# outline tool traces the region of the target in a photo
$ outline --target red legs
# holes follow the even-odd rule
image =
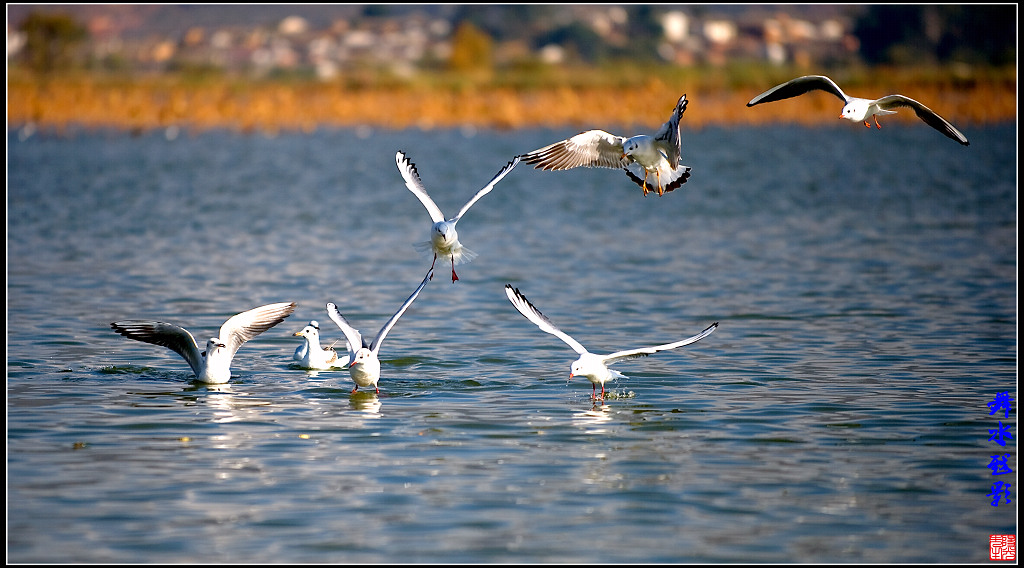
[[[351,392],[350,394],[356,393],[358,389],[358,384]]]
[[[602,385],[602,392],[600,397],[597,397],[596,392],[596,383],[592,383],[592,400],[604,400],[605,396],[605,387],[603,383]]]
[[[454,268],[454,254],[452,257],[452,279],[453,283],[459,280]],[[433,270],[437,259],[437,255],[435,252],[431,267],[431,271]],[[432,271],[428,279],[428,280],[432,280],[432,275],[433,277]]]
[[[659,196],[663,196],[664,192],[662,184],[660,178],[660,170],[656,170],[657,187],[657,191]],[[646,181],[649,176],[649,172],[645,167],[644,170],[645,175],[642,186],[643,194],[646,198],[650,190],[646,187]]]
[[[876,128],[879,129],[881,128],[880,124],[879,124],[877,119],[877,115],[871,115],[874,120]],[[871,125],[870,125],[869,121],[865,120],[864,125],[869,128],[870,128]]]

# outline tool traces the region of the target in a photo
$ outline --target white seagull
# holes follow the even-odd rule
[[[442,212],[429,196],[421,181],[416,167],[402,151],[396,153],[396,162],[408,188],[422,203],[433,221],[429,241],[415,245],[421,251],[433,251],[434,255],[431,267],[432,270],[438,257],[451,258],[453,283],[459,279],[455,271],[455,265],[470,261],[478,255],[465,247],[459,241],[456,224],[475,202],[491,191],[497,183],[519,163],[518,155],[511,161],[468,201],[456,215],[446,220]]]
[[[379,394],[378,382],[380,377],[380,363],[378,355],[382,343],[387,334],[413,302],[431,278],[433,273],[431,269],[417,288],[406,300],[398,310],[384,325],[370,344],[366,342],[360,332],[351,325],[340,312],[336,304],[332,302],[327,303],[327,311],[332,320],[336,323],[346,336],[350,351],[349,356],[350,361],[349,368],[350,375],[357,386],[350,392],[355,393],[360,386],[367,387],[372,385]]]
[[[524,163],[536,164],[535,169],[554,170],[563,170],[581,167],[623,168],[629,178],[641,187],[645,197],[648,193],[647,178],[654,173],[657,184],[655,188],[660,196],[677,188],[689,179],[691,167],[680,164],[681,146],[680,119],[688,104],[685,93],[679,99],[669,120],[653,135],[637,135],[629,138],[611,134],[602,130],[591,130],[522,155]],[[627,168],[632,162],[642,166],[644,173],[643,180]]]
[[[622,361],[650,355],[660,351],[673,349],[694,343],[713,333],[718,325],[717,321],[695,336],[672,343],[649,347],[619,351],[606,355],[591,354],[584,346],[557,327],[522,295],[519,290],[506,283],[505,290],[508,298],[518,311],[542,330],[559,338],[571,347],[580,357],[571,364],[570,378],[580,375],[588,379],[593,385],[592,399],[597,399],[596,390],[597,383],[602,386],[601,400],[605,395],[605,382],[614,378],[625,378],[622,374],[607,366]]]
[[[822,90],[833,94],[845,103],[839,117],[855,122],[863,122],[865,126],[870,128],[869,118],[873,118],[876,127],[881,129],[877,116],[896,114],[895,108],[910,107],[927,124],[952,139],[966,146],[970,144],[967,138],[950,123],[920,102],[900,94],[892,94],[873,100],[847,96],[836,83],[828,77],[819,75],[810,75],[796,78],[776,86],[753,98],[746,106],[750,107],[762,103],[776,101],[793,97],[815,90]]]
[[[169,348],[183,357],[189,364],[198,381],[210,384],[224,384],[231,378],[230,365],[237,350],[246,342],[281,322],[295,310],[297,304],[284,302],[266,305],[243,312],[231,317],[221,326],[218,337],[213,337],[207,340],[205,352],[200,350],[192,334],[178,325],[158,321],[144,320],[126,320],[111,323],[111,329],[128,338]]]
[[[320,343],[320,330],[319,323],[315,320],[311,320],[304,328],[292,335],[304,338],[303,344],[296,348],[293,358],[304,368],[322,370],[347,367],[349,362],[349,355],[340,357],[333,347],[322,347]]]

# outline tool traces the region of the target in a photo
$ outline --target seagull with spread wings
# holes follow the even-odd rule
[[[200,351],[197,342],[191,333],[178,325],[159,321],[145,320],[125,320],[111,323],[111,328],[123,336],[139,341],[166,347],[181,355],[189,364],[198,381],[210,384],[224,384],[231,378],[230,366],[235,354],[243,344],[276,325],[293,313],[297,304],[292,302],[269,304],[240,313],[228,319],[221,327],[218,336],[207,340],[205,351]]]
[[[516,157],[505,166],[452,217],[447,219],[428,194],[420,178],[416,167],[402,151],[396,153],[396,162],[408,189],[422,202],[433,222],[430,233],[430,241],[416,245],[418,249],[433,252],[432,270],[438,257],[451,259],[453,283],[459,279],[455,271],[455,265],[470,261],[478,255],[464,246],[459,240],[456,224],[475,202],[491,191],[497,183],[517,165],[520,158]]]
[[[680,119],[688,104],[685,93],[679,99],[670,117],[653,136],[644,134],[627,137],[615,135],[599,129],[587,131],[520,156],[525,163],[535,164],[535,169],[554,170],[563,170],[581,167],[622,168],[630,179],[641,187],[645,196],[649,193],[647,180],[653,173],[656,184],[651,188],[662,195],[679,187],[689,179],[691,167],[680,164],[681,148]],[[628,168],[633,162],[641,166],[644,175],[642,179]]]
[[[352,326],[340,312],[337,305],[333,302],[327,303],[327,311],[332,320],[339,326],[346,338],[350,349],[349,358],[349,369],[350,375],[356,385],[352,392],[356,392],[360,386],[364,387],[373,386],[376,393],[380,393],[378,386],[381,366],[378,356],[383,340],[420,293],[432,277],[433,272],[431,268],[416,289],[384,325],[371,342],[367,342],[357,329]]]
[[[831,78],[819,75],[810,75],[796,78],[776,86],[753,98],[746,106],[750,107],[763,103],[781,100],[801,95],[814,90],[821,90],[832,94],[844,102],[844,106],[839,117],[855,122],[863,122],[865,126],[870,127],[869,119],[873,119],[877,129],[881,128],[877,116],[895,114],[895,108],[906,107],[913,109],[917,116],[930,126],[950,138],[965,146],[969,145],[968,139],[949,122],[920,102],[900,94],[892,94],[873,100],[847,96]]]
[[[698,334],[680,341],[655,346],[624,350],[605,355],[591,353],[580,343],[557,327],[531,303],[518,289],[506,283],[505,290],[510,301],[518,311],[542,330],[559,338],[573,349],[580,357],[571,364],[570,378],[582,375],[592,383],[592,399],[597,399],[596,387],[599,383],[602,387],[601,400],[605,395],[605,382],[615,378],[625,378],[621,373],[607,366],[617,362],[650,355],[657,352],[677,348],[694,343],[713,333],[718,325],[717,321]]]

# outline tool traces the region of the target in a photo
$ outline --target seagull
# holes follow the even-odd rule
[[[380,377],[380,362],[378,356],[382,341],[401,316],[409,307],[432,277],[433,273],[431,269],[417,288],[406,300],[394,315],[385,323],[371,343],[367,343],[358,330],[351,325],[340,312],[336,304],[332,302],[327,303],[327,311],[332,320],[336,323],[346,336],[350,351],[349,356],[350,361],[349,368],[350,375],[357,386],[350,392],[355,393],[360,386],[367,387],[372,385],[379,394],[378,382]]]
[[[219,336],[208,339],[205,352],[200,350],[192,334],[178,325],[158,321],[142,320],[127,320],[110,323],[111,328],[120,334],[131,339],[166,347],[181,355],[189,364],[198,381],[210,384],[224,384],[231,378],[230,365],[237,350],[246,342],[281,322],[295,310],[297,304],[292,302],[269,304],[234,315],[221,326]]]
[[[452,282],[459,280],[454,268],[456,264],[470,261],[478,255],[465,247],[459,241],[456,224],[475,202],[491,191],[497,183],[517,165],[520,159],[518,156],[511,161],[468,201],[456,215],[446,220],[443,214],[430,197],[423,185],[415,166],[402,151],[396,153],[396,162],[408,188],[423,204],[430,216],[433,223],[430,233],[430,241],[415,245],[418,250],[427,251],[432,250],[434,254],[431,269],[439,256],[443,258],[450,258],[452,266]]]
[[[950,123],[920,102],[900,94],[892,94],[873,100],[847,96],[831,78],[819,75],[810,75],[796,78],[776,86],[753,98],[746,106],[750,107],[762,103],[776,101],[793,97],[815,90],[822,90],[833,94],[845,103],[839,117],[855,122],[863,122],[866,127],[870,128],[869,118],[873,118],[876,128],[881,129],[877,116],[897,113],[894,108],[909,107],[927,124],[952,139],[965,146],[969,145],[967,138]]]
[[[696,342],[713,333],[718,325],[717,321],[695,336],[672,343],[649,347],[619,351],[606,355],[591,354],[583,345],[558,328],[530,302],[518,289],[506,283],[505,292],[509,299],[518,311],[542,330],[559,338],[571,347],[580,357],[571,364],[570,379],[575,376],[583,376],[591,382],[593,387],[592,399],[605,399],[605,382],[614,378],[625,378],[623,374],[609,368],[608,365],[621,361],[650,355],[660,351],[674,349]],[[599,383],[603,388],[599,398],[596,393],[596,387]]]
[[[525,163],[536,164],[535,169],[554,170],[563,170],[581,167],[623,168],[629,178],[642,188],[644,196],[648,194],[647,178],[653,173],[658,184],[654,187],[660,196],[681,186],[689,178],[691,167],[679,164],[681,154],[680,119],[687,106],[686,94],[680,97],[670,118],[654,135],[638,135],[628,138],[611,134],[602,130],[591,130],[520,156]],[[627,168],[632,163],[636,163],[643,167],[644,175],[642,179]]]
[[[323,348],[320,344],[320,329],[317,320],[313,320],[301,330],[292,335],[304,337],[304,343],[295,349],[294,358],[303,368],[322,370],[347,367],[349,360],[348,354],[339,359],[338,353],[331,347]]]

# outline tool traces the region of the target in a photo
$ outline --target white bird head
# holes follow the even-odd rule
[[[862,122],[868,118],[869,104],[871,102],[864,99],[855,99],[844,106],[840,117],[855,122]]]
[[[350,368],[360,365],[361,366],[370,363],[374,358],[371,350],[365,347],[363,347],[356,351],[349,365]]]
[[[624,155],[632,155],[639,147],[639,142],[635,139],[631,138],[626,140],[623,144],[623,151]]]
[[[299,336],[304,337],[311,340],[319,337],[319,327],[318,322],[312,321],[306,326],[301,330],[292,334],[295,336]]]
[[[206,350],[204,354],[208,360],[220,349],[226,348],[226,344],[218,338],[214,337],[207,340]]]
[[[445,221],[435,223],[432,228],[431,235],[432,242],[437,246],[449,247],[458,241],[458,235],[454,224],[450,222]]]

